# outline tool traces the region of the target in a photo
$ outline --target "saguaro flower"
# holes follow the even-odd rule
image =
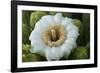
[[[48,61],[54,60],[58,60],[62,58],[63,57],[67,58],[73,49],[77,46],[76,41],[79,34],[79,32],[78,34],[79,30],[78,28],[74,23],[73,19],[67,17],[63,17],[61,13],[57,13],[55,16],[47,15],[43,16],[35,25],[35,27],[33,31],[32,31],[30,36],[29,38],[31,42],[31,48],[32,46],[31,51],[33,53],[37,53],[41,55],[46,57]]]

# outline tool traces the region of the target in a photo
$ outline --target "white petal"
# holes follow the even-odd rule
[[[48,26],[46,22],[42,20],[41,20],[37,22],[34,29],[31,33],[29,39],[30,40],[37,38],[40,39],[37,37],[41,37],[43,32],[47,27]]]
[[[56,24],[61,24],[61,22],[63,19],[63,17],[61,13],[57,13],[54,17]]]
[[[36,23],[35,28],[34,30],[38,30],[42,31],[48,27],[50,25],[51,25],[55,24],[54,19],[54,17],[50,15],[45,15],[47,16],[44,16]]]
[[[47,16],[43,16],[42,19],[43,20],[45,21],[43,22],[47,22],[47,25],[51,25],[55,24],[54,17],[50,15],[45,15]]]
[[[69,45],[67,44],[62,46],[62,50],[64,51],[64,56],[68,57],[72,50],[72,45]]]
[[[34,29],[31,33],[30,37],[28,38],[31,40],[37,39],[41,39],[42,35],[44,31],[50,24],[47,23],[46,18],[44,19],[43,17],[41,20],[37,22]],[[47,17],[48,17],[48,16],[47,15]],[[49,19],[48,18],[48,20],[49,20]]]
[[[66,17],[64,18],[70,22],[73,22],[73,19],[68,17]]]
[[[61,23],[62,23],[62,26],[63,24],[66,28],[68,25],[73,25],[73,23],[72,19],[66,17],[66,18],[63,19]]]
[[[73,45],[72,42],[68,41],[66,41],[61,47],[64,51],[69,53],[70,49],[71,51],[73,47],[71,46]]]
[[[76,48],[77,44],[76,43],[76,38],[67,38],[69,39],[65,41],[66,45],[68,43],[70,45],[72,45],[72,49]]]
[[[68,32],[67,37],[70,38],[76,38],[76,40],[79,35],[79,34],[76,30],[72,30]]]
[[[69,25],[66,20],[62,20],[61,24],[65,26],[66,27]]]
[[[49,24],[47,22],[45,19],[42,19],[36,23],[34,31],[35,30],[42,31],[47,28]]]
[[[48,61],[57,60],[58,60],[63,56],[63,52],[60,47],[54,47],[52,48],[46,48],[46,57]]]
[[[65,43],[71,43],[76,42],[76,38],[68,38],[67,36],[67,40],[66,38]]]
[[[46,46],[42,41],[34,40],[32,41],[31,42],[31,47],[32,45],[31,52],[33,53],[37,53],[43,56],[45,55],[45,50]]]
[[[74,30],[78,31],[79,30],[78,27],[77,27],[73,24],[69,25],[66,27],[66,28],[68,32],[72,30]]]
[[[40,30],[35,31],[34,29],[31,33],[30,37],[29,35],[29,40],[37,40],[35,39],[40,40],[42,37],[42,32],[40,32]]]
[[[70,38],[68,39],[67,39],[61,47],[64,53],[64,55],[66,55],[68,57],[72,50],[73,49],[76,47],[75,43],[76,43],[74,38]]]
[[[77,46],[76,42],[75,44],[74,42],[73,48],[76,48]]]

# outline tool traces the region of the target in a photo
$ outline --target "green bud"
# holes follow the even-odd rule
[[[68,57],[71,59],[87,59],[88,57],[88,53],[87,48],[83,47],[79,47],[75,49],[74,49],[70,56]]]
[[[79,28],[79,34],[80,34],[77,40],[77,44],[83,46],[83,42],[84,44],[83,40],[84,41],[83,37],[84,39],[83,34],[83,29],[84,31],[83,26],[80,20],[76,19],[73,19],[74,24]]]
[[[36,22],[43,16],[47,14],[44,12],[36,11],[38,12],[32,12],[30,18],[30,23],[31,29],[32,31],[34,27]]]
[[[77,19],[73,19],[74,24],[79,28],[79,32],[81,36],[83,33],[83,29],[81,21]]]
[[[23,54],[27,54],[31,52],[30,51],[31,46],[27,44],[25,46],[23,43],[22,48],[22,50]]]
[[[51,10],[50,15],[55,15],[57,13],[53,11],[52,12]]]
[[[22,59],[23,57],[23,62],[32,62],[41,61],[41,57],[39,55],[30,53],[30,54],[23,55],[23,56]]]
[[[27,61],[26,55],[24,53],[22,56],[22,61],[25,62]]]
[[[81,21],[77,19],[73,19],[74,24],[80,29],[82,25]]]
[[[62,15],[65,17],[70,17],[68,18],[72,17],[72,13],[63,12]]]
[[[65,17],[71,17],[73,15],[71,13],[63,12],[62,11],[62,15]],[[56,13],[60,13],[58,12],[51,11],[50,13],[51,15],[55,15]]]

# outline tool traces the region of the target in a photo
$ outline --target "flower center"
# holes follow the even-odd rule
[[[57,47],[63,44],[65,40],[66,36],[65,31],[65,29],[63,25],[52,25],[47,28],[46,29],[43,33],[43,40],[45,44],[51,47]]]
[[[57,33],[55,29],[51,29],[50,32],[50,37],[51,35],[50,40],[53,41],[57,41],[58,40],[57,35]]]

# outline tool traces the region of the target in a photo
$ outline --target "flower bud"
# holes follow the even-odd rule
[[[79,47],[75,49],[74,49],[70,56],[69,55],[70,59],[87,59],[89,55],[88,54],[87,48],[83,47]]]

